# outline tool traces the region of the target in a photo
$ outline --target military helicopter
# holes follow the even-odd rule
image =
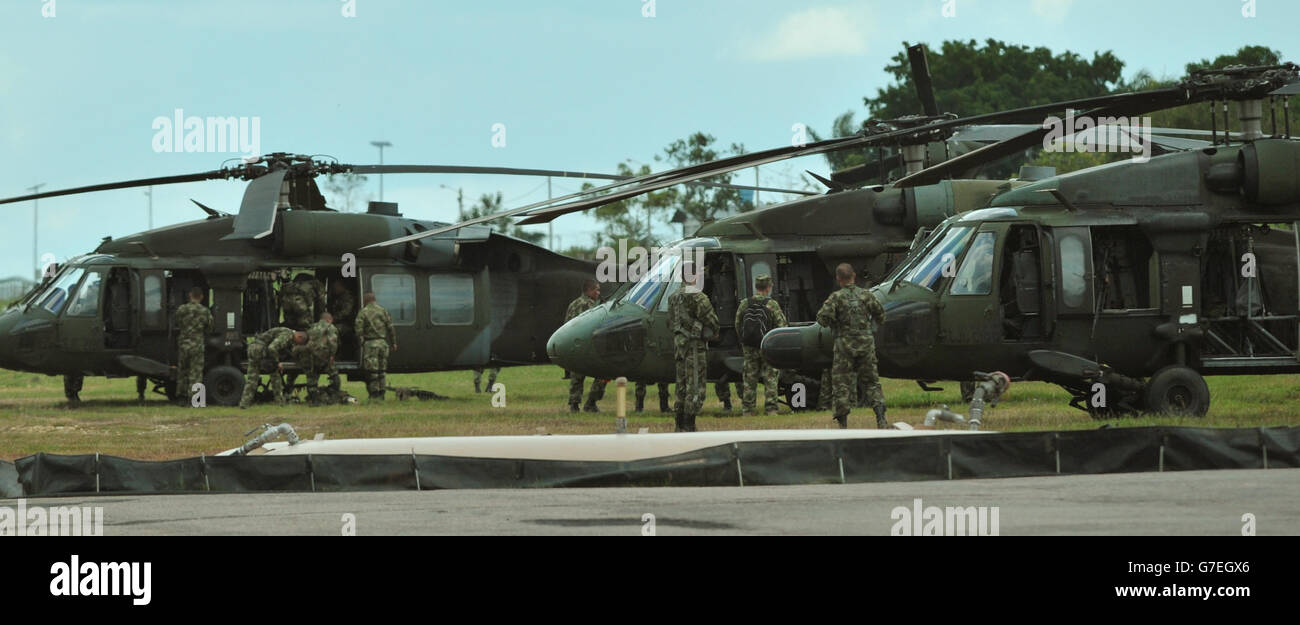
[[[709,293],[724,329],[710,347],[710,380],[738,379],[741,363],[739,342],[733,323],[737,302],[753,292],[753,278],[764,273],[774,276],[774,295],[792,322],[809,322],[834,287],[830,270],[840,262],[851,262],[870,283],[881,280],[901,261],[918,236],[939,225],[947,217],[983,207],[1002,189],[1024,187],[1055,172],[1028,169],[1015,181],[943,178],[1034,146],[1041,138],[1035,131],[1044,115],[1073,108],[1100,107],[1098,113],[1133,114],[1165,102],[1184,102],[1207,97],[1215,87],[1171,89],[1157,93],[1123,94],[1031,107],[965,118],[937,114],[923,46],[912,46],[908,52],[925,115],[868,123],[860,135],[755,153],[618,182],[588,192],[594,196],[550,208],[537,203],[494,216],[524,215],[523,224],[536,223],[665,187],[784,159],[845,149],[876,148],[878,158],[863,165],[836,172],[823,181],[829,189],[825,195],[789,202],[705,224],[692,237],[674,244],[674,250],[703,249],[706,269],[705,293]],[[669,253],[636,284],[617,292],[610,301],[561,327],[547,344],[552,360],[569,369],[595,376],[622,375],[645,381],[673,380],[672,347],[666,316],[667,297],[678,285],[668,278],[682,255]],[[1208,144],[1174,135],[1198,135],[1195,131],[1152,132],[1153,152],[1166,153]],[[915,182],[905,185],[869,184],[896,169]],[[944,174],[918,185],[915,176],[934,174],[926,166],[931,160],[947,164]],[[811,375],[830,364],[828,359],[790,368]],[[816,401],[816,377],[808,381],[809,405]],[[410,242],[428,234],[423,233],[380,244]],[[782,387],[789,391],[793,375],[783,375]],[[971,150],[971,143],[997,141]],[[940,151],[946,159],[930,158]]]
[[[970,380],[975,371],[1004,371],[1013,379],[1043,380],[1063,386],[1071,395],[1071,404],[1100,419],[1138,411],[1203,417],[1211,404],[1204,376],[1300,372],[1298,264],[1300,259],[1300,142],[1291,137],[1286,99],[1300,91],[1296,65],[1201,70],[1180,85],[1187,94],[1171,102],[1151,91],[1152,106],[1208,99],[1239,103],[1241,128],[1235,144],[1227,133],[1199,149],[1115,163],[998,190],[981,209],[948,218],[873,290],[886,309],[886,319],[875,335],[881,375],[895,378]],[[829,332],[815,325],[774,330],[765,337],[762,351],[774,366],[811,370],[829,361]],[[899,180],[894,186],[913,189],[953,168],[948,162]],[[1273,110],[1271,134],[1263,134],[1264,98]],[[1281,97],[1287,126],[1280,133],[1276,123],[1276,100]],[[954,160],[980,161],[976,153]]]
[[[357,297],[372,290],[393,317],[400,349],[392,353],[388,367],[394,373],[546,362],[545,340],[563,321],[564,308],[596,265],[478,226],[393,248],[361,250],[367,244],[436,228],[441,224],[403,217],[394,203],[372,202],[364,215],[329,209],[314,180],[318,175],[408,173],[525,175],[619,180],[616,175],[515,168],[417,165],[345,165],[328,159],[276,152],[208,172],[101,184],[5,199],[0,204],[115,189],[198,181],[239,179],[249,181],[235,216],[195,202],[207,218],[104,241],[94,251],[46,268],[44,281],[0,314],[0,368],[58,375],[132,376],[154,382],[155,390],[175,399],[176,330],[171,316],[191,287],[201,288],[213,313],[215,330],[206,340],[205,388],[208,402],[237,405],[243,388],[246,338],[280,324],[277,284],[287,272],[310,272],[332,289],[336,281]],[[336,363],[342,373],[354,375],[359,367],[356,345],[344,341]]]

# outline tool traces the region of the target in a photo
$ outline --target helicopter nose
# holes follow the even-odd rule
[[[0,368],[15,370],[20,369],[20,362],[16,356],[17,338],[13,332],[21,318],[21,312],[15,307],[4,311],[0,315]]]
[[[608,372],[603,372],[593,347],[593,333],[605,318],[606,310],[603,305],[592,309],[568,321],[553,333],[547,344],[547,352],[551,361],[567,370],[586,376],[599,376]]]

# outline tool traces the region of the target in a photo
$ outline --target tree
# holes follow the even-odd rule
[[[936,102],[940,110],[955,113],[963,117],[1034,105],[1108,94],[1121,83],[1124,63],[1110,52],[1095,52],[1090,60],[1069,51],[1054,55],[1049,48],[1012,45],[989,38],[982,47],[974,41],[943,41],[940,51],[929,50],[928,56]],[[906,53],[900,51],[884,69],[898,82],[877,90],[876,97],[865,97],[864,102],[874,119],[887,119],[922,114]]]
[[[659,240],[654,233],[655,224],[663,223],[677,211],[702,223],[706,223],[731,212],[749,210],[753,207],[742,202],[739,190],[695,185],[679,185],[647,195],[620,201],[596,209],[595,217],[605,225],[605,236],[612,240],[627,239],[629,245],[652,246]],[[714,147],[715,137],[702,132],[696,132],[688,137],[671,143],[653,160],[664,163],[669,170],[708,162],[745,152],[742,145],[732,144],[728,150]],[[617,165],[618,174],[629,176],[637,176],[651,173],[650,166],[643,164],[635,168],[628,161]],[[730,183],[732,173],[701,180],[719,183]],[[584,184],[583,190],[592,188],[591,184]]]
[[[361,191],[366,184],[367,176],[349,172],[341,174],[331,174],[327,176],[323,189],[330,194],[333,206],[343,212],[350,212],[363,210],[373,196],[369,194],[362,195]]]
[[[499,191],[494,194],[482,194],[477,203],[462,211],[462,220],[484,217],[504,211],[503,195]],[[526,230],[519,226],[513,224],[509,218],[502,218],[483,223],[495,231],[536,244],[540,244],[546,235],[542,232]]]

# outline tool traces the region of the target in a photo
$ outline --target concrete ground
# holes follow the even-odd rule
[[[352,528],[359,535],[477,534],[484,535],[642,535],[652,514],[655,535],[816,534],[845,535],[888,535],[904,515],[931,506],[996,507],[1001,535],[1242,535],[1243,515],[1252,514],[1258,535],[1300,535],[1300,469],[1177,472],[861,484],[757,487],[468,490],[332,493],[172,495],[31,499],[27,505],[67,506],[74,505],[104,506],[104,535],[339,535]]]

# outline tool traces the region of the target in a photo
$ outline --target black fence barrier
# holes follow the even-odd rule
[[[140,461],[98,454],[72,455],[35,454],[12,463],[0,462],[0,497],[145,493],[296,491],[336,491],[648,486],[725,486],[847,483],[1094,474],[1127,472],[1300,467],[1300,427],[1229,429],[1181,427],[1135,427],[1098,430],[787,441],[737,442],[675,455],[627,462],[538,460],[417,455],[359,455],[209,456],[166,461]]]

